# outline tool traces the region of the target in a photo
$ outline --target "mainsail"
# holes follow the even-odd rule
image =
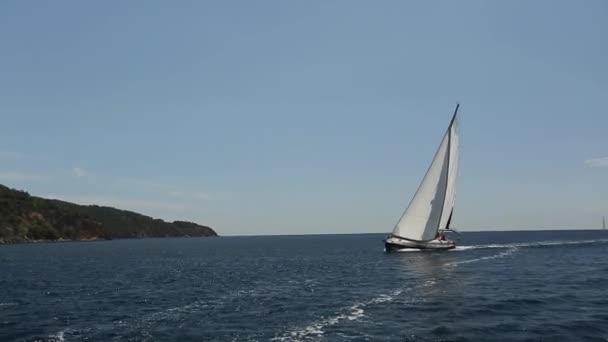
[[[392,235],[415,241],[429,241],[435,238],[439,229],[449,228],[455,203],[455,182],[458,170],[459,154],[459,147],[457,113],[459,106],[457,105],[453,117],[430,166],[412,200],[393,230]]]

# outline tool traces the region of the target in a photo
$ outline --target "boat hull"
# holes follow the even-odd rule
[[[454,242],[450,240],[434,240],[426,242],[421,242],[402,239],[394,237],[390,237],[385,240],[385,250],[387,253],[394,252],[406,251],[410,250],[413,251],[417,250],[424,251],[443,251],[455,248],[456,247]]]

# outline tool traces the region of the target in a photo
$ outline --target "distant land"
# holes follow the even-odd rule
[[[183,237],[218,236],[212,228],[185,221],[168,222],[133,212],[109,207],[94,205],[81,205],[54,199],[48,199],[32,196],[26,192],[12,189],[0,184],[0,243],[13,243],[69,240],[74,241],[122,238],[169,237]]]

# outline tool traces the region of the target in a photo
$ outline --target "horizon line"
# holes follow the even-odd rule
[[[389,234],[389,232],[368,232],[364,233],[302,233],[284,234],[280,233],[274,234],[270,233],[266,234],[222,234],[218,237],[253,237],[276,236],[314,236],[337,235],[361,235],[384,234]],[[488,230],[461,230],[458,232],[465,233],[473,233],[496,232],[528,232],[551,231],[594,231],[598,230],[600,231],[605,230],[600,227],[596,228],[551,228],[529,229],[520,229],[522,228],[514,229]]]

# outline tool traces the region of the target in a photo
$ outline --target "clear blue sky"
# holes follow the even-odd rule
[[[186,219],[213,226],[221,235],[382,232],[390,231],[418,186],[457,102],[461,103],[462,156],[454,225],[465,230],[599,227],[602,214],[608,215],[608,9],[607,1],[340,1],[0,1],[0,183],[36,194],[78,202],[113,205],[169,220]]]

